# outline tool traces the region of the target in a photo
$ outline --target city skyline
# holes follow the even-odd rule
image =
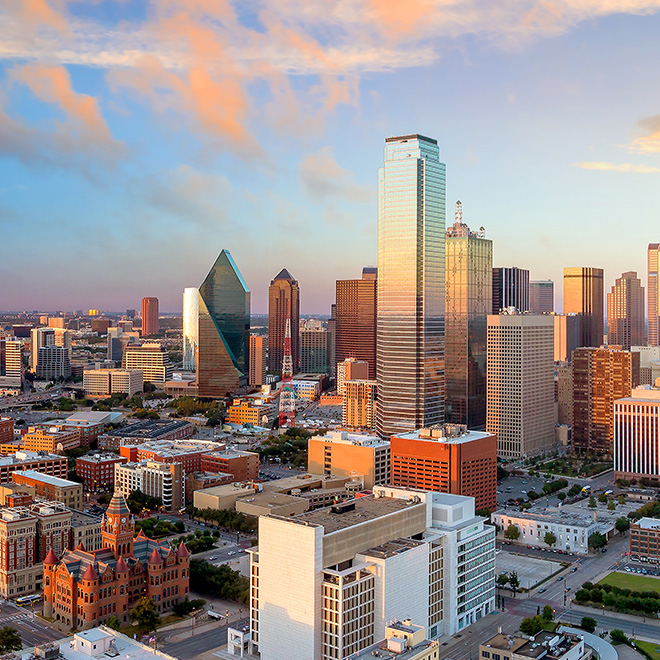
[[[657,59],[658,3],[638,0],[616,13],[610,3],[595,1],[577,8],[564,3],[555,15],[544,3],[530,0],[514,11],[473,0],[467,9],[418,3],[403,19],[384,2],[341,2],[330,12],[266,2],[262,13],[228,3],[219,8],[179,0],[159,4],[105,2],[85,8],[79,3],[41,3],[42,13],[22,11],[23,3],[9,3],[1,10],[3,35],[0,122],[4,158],[0,162],[0,226],[10,249],[0,265],[1,309],[21,311],[56,306],[63,309],[136,307],[145,293],[159,298],[163,312],[180,312],[182,289],[200,283],[204,268],[225,247],[232,251],[254,296],[253,312],[265,313],[269,279],[280,265],[294,269],[304,291],[302,314],[328,313],[336,279],[349,279],[365,265],[376,263],[376,177],[383,137],[414,132],[436,136],[447,171],[447,202],[462,199],[472,227],[484,226],[494,245],[494,266],[529,268],[531,278],[561,282],[562,266],[604,267],[606,291],[622,272],[638,271],[646,288],[646,245],[654,241],[655,184],[660,170],[657,119],[659,108],[643,63]],[[405,101],[424,87],[425,103],[413,105]],[[321,270],[318,262],[329,253],[343,256]],[[616,247],[594,237],[617,234]],[[66,256],[53,269],[51,251]],[[207,61],[224,61],[223,76]],[[561,310],[562,294],[557,286],[556,308]],[[27,269],[21,255],[33,257]]]

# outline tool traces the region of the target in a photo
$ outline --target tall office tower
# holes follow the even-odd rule
[[[473,429],[484,428],[486,420],[486,326],[492,303],[492,262],[493,250],[492,241],[485,238],[482,230],[478,233],[470,231],[468,225],[462,222],[462,209],[457,202],[456,223],[447,230],[445,260],[445,300],[446,312],[445,329],[446,417],[451,423],[464,424]]]
[[[355,358],[350,357],[342,361],[337,363],[336,380],[336,384],[337,394],[341,396],[345,395],[345,383],[349,380],[367,380],[369,373],[369,364],[364,361],[360,361]]]
[[[0,385],[6,387],[21,387],[23,379],[22,348],[20,341],[11,340],[6,338],[0,340]]]
[[[347,380],[345,384],[345,392],[342,404],[342,427],[353,430],[375,430],[377,397],[377,380]]]
[[[657,483],[660,479],[660,389],[646,387],[632,389],[630,396],[614,401],[614,479],[638,480],[649,479]]]
[[[223,397],[247,385],[249,370],[250,298],[250,292],[229,251],[223,249],[199,290],[199,327],[197,372],[198,392],[200,397],[213,398]]]
[[[107,359],[118,363],[122,362],[125,349],[130,343],[139,344],[140,338],[138,331],[130,331],[126,332],[122,331],[121,327],[108,328],[107,339]]]
[[[524,458],[544,453],[554,447],[555,430],[554,393],[554,321],[551,315],[500,314],[488,316],[487,365],[487,431],[498,437],[498,457],[509,460]]]
[[[648,343],[652,346],[660,346],[660,243],[653,244],[649,244],[647,256],[648,262]]]
[[[604,304],[603,270],[599,268],[567,267],[564,271],[564,314],[579,314],[583,316],[580,322],[581,330],[580,345],[584,347],[598,347],[603,344]]]
[[[445,391],[444,346],[445,200],[445,164],[440,162],[437,140],[416,134],[386,139],[384,167],[379,170],[377,326],[377,379],[378,383],[377,434],[385,438],[396,432],[408,432],[444,421]]]
[[[557,314],[553,315],[554,323],[554,358],[555,362],[570,362],[572,353],[575,348],[579,347],[581,338],[580,331],[582,316],[574,314],[563,315]]]
[[[331,304],[331,313],[328,321],[329,343],[329,354],[330,370],[329,372],[331,377],[335,375],[336,363],[336,304]]]
[[[271,282],[269,289],[269,307],[268,320],[269,324],[268,337],[268,370],[272,373],[281,373],[282,368],[285,327],[287,316],[290,311],[292,353],[294,374],[298,372],[300,355],[299,334],[300,292],[298,283],[286,269],[281,270]]]
[[[249,361],[249,387],[260,387],[266,383],[267,361],[267,338],[262,336],[250,334]]]
[[[156,342],[148,342],[141,345],[133,344],[129,344],[124,348],[122,363],[122,368],[130,370],[141,370],[143,373],[143,381],[150,383],[160,388],[164,388],[166,382],[172,378],[173,371],[173,367],[169,359],[169,355],[164,346]]]
[[[557,417],[559,424],[573,426],[573,374],[571,364],[565,361],[561,361],[556,364],[556,397],[558,413]]]
[[[72,337],[71,332],[65,329],[59,328],[54,328],[54,345],[64,347],[69,351],[69,355],[71,356],[72,350]]]
[[[352,357],[368,363],[369,367],[369,373],[368,378],[374,379],[376,375],[376,317],[377,295],[377,269],[373,267],[364,267],[362,273],[362,279],[340,280],[336,281],[336,325],[335,358],[337,362],[342,362],[347,358]]]
[[[38,379],[45,380],[55,380],[61,378],[65,379],[71,377],[71,367],[69,351],[65,346],[46,345],[39,348],[37,359],[36,375]]]
[[[157,297],[144,297],[142,300],[142,336],[144,337],[159,334],[159,324],[158,320],[159,316],[159,302]]]
[[[30,333],[30,369],[32,373],[36,373],[39,353],[39,349],[46,346],[55,345],[55,334],[54,329],[48,328],[33,328]]]
[[[183,369],[190,371],[195,371],[196,367],[198,340],[199,308],[199,292],[197,288],[191,287],[184,289],[183,296]]]
[[[631,395],[632,388],[639,384],[639,354],[610,348],[586,348],[580,347],[573,352],[572,370],[573,374],[573,421],[572,444],[576,451],[612,452],[614,435],[614,401]]]
[[[319,329],[317,330],[302,330],[300,333],[300,357],[301,355],[300,368],[303,373],[327,373],[329,370],[329,332],[325,329]]]
[[[498,314],[502,310],[512,307],[519,312],[525,312],[530,310],[530,289],[529,270],[522,269],[515,267],[502,267],[500,268],[494,268],[492,272],[492,314]]]
[[[554,313],[554,282],[551,280],[545,280],[541,281],[530,281],[530,300],[529,311],[534,314]]]
[[[608,345],[621,345],[627,351],[632,345],[641,346],[646,343],[645,322],[644,288],[637,276],[637,272],[624,272],[621,277],[617,279],[611,291],[607,296]]]
[[[654,372],[660,364],[660,346],[632,346],[630,351],[639,353],[640,359],[640,376],[639,385],[652,385],[655,383]]]

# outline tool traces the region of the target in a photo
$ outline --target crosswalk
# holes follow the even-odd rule
[[[28,619],[31,616],[27,613],[17,613],[17,614],[9,616],[4,617],[0,617],[0,625],[15,621]]]

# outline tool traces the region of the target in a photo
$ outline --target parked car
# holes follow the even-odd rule
[[[558,576],[557,579],[557,581],[563,581],[564,577],[563,579],[563,576]]]

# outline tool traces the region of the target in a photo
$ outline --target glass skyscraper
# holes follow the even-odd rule
[[[183,370],[196,371],[196,364],[198,341],[199,299],[199,292],[197,288],[192,287],[184,289],[183,296]]]
[[[197,377],[199,396],[207,398],[225,397],[246,385],[249,365],[250,292],[231,255],[227,250],[223,250],[199,289],[198,346]]]
[[[413,430],[444,421],[445,389],[444,357],[445,253],[445,165],[439,161],[439,148],[436,140],[416,134],[386,139],[384,167],[379,170],[377,366],[378,395],[377,408],[377,432],[382,437]]]

